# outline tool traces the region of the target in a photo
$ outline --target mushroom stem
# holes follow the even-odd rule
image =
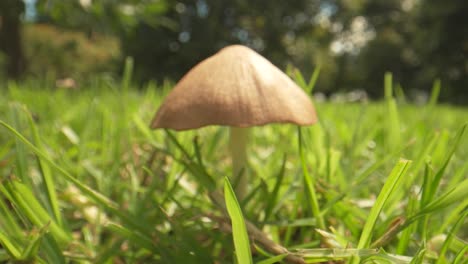
[[[247,193],[247,186],[248,184],[246,168],[247,161],[246,152],[247,142],[248,140],[249,128],[230,127],[230,146],[232,162],[233,173],[232,178],[235,185],[236,194],[238,197],[239,201],[242,201],[245,197]]]

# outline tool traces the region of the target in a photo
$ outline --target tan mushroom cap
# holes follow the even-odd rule
[[[222,49],[217,53],[201,62],[189,71],[176,85],[164,101],[152,121],[151,128],[165,128],[177,130],[193,129],[209,125],[222,125],[240,127],[246,127],[263,125],[271,123],[293,123],[299,125],[311,125],[317,121],[315,110],[308,95],[299,87],[284,73],[266,59],[251,49],[241,45],[232,45]]]

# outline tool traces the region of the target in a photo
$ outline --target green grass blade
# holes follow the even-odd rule
[[[307,90],[308,94],[312,94],[313,90],[314,89],[320,73],[321,68],[320,66],[316,66],[313,73],[311,76],[307,86]]]
[[[424,246],[420,248],[411,261],[410,264],[422,264],[424,263],[424,259],[426,251],[425,244]]]
[[[9,236],[1,230],[0,231],[0,245],[2,245],[2,246],[12,258],[16,259],[20,259],[21,257],[21,250],[14,242],[10,240]]]
[[[0,125],[4,126],[7,130],[24,143],[36,154],[42,158],[46,161],[53,167],[59,171],[68,180],[76,185],[79,189],[85,193],[90,197],[102,204],[104,204],[110,207],[117,207],[114,203],[106,197],[94,190],[83,184],[83,183],[76,179],[69,173],[54,162],[43,152],[34,145],[16,130],[12,127],[4,122],[0,120]]]
[[[382,250],[374,249],[337,248],[329,249],[325,249],[321,248],[319,249],[314,249],[298,250],[297,253],[303,257],[307,263],[319,263],[336,260],[340,262],[347,259],[359,258],[366,259],[361,263],[384,263],[407,264],[411,261],[410,257],[398,255],[390,254],[387,253]]]
[[[393,94],[392,73],[387,72],[384,79],[385,93],[385,99],[387,107],[386,115],[388,115],[388,120],[389,121],[385,122],[386,126],[386,146],[388,150],[393,152],[394,150],[399,148],[401,139],[400,132],[400,123],[397,105],[394,97],[393,99]]]
[[[278,173],[277,177],[275,177],[276,181],[274,187],[272,191],[269,195],[269,198],[265,207],[264,214],[265,212],[264,222],[263,220],[263,224],[264,226],[265,222],[269,221],[271,214],[278,198],[278,193],[284,178],[285,167],[286,161],[286,156],[284,156],[283,159],[280,171]]]
[[[406,103],[406,95],[405,95],[403,87],[402,88],[401,84],[397,84],[395,87],[395,96],[398,102],[402,103]]]
[[[370,212],[367,220],[362,231],[357,248],[360,249],[365,248],[369,246],[372,238],[372,234],[377,221],[380,214],[386,202],[396,189],[404,175],[405,175],[410,165],[411,161],[405,160],[400,160],[393,169],[386,181],[381,191],[378,196],[376,201]]]
[[[8,200],[12,198],[11,197],[8,192],[8,191],[4,186],[4,185],[3,181],[0,181],[0,194],[4,194],[0,196],[0,229],[3,227],[8,227],[8,234],[12,234],[17,236],[21,236],[22,232],[22,229],[19,223],[17,222],[12,209],[7,206]]]
[[[314,188],[315,181],[309,173],[308,171],[306,162],[303,150],[303,142],[301,129],[302,128],[298,127],[298,137],[299,153],[301,162],[302,170],[304,177],[305,185],[309,199],[308,199],[310,204],[313,215],[316,219],[318,228],[323,229],[321,230],[326,230],[325,222],[321,213],[316,193],[315,186]]]
[[[441,210],[457,202],[462,201],[466,198],[466,190],[468,190],[468,179],[465,180],[440,196],[436,199],[433,200],[422,209],[414,216],[411,218],[415,219],[432,212]]]
[[[113,232],[122,236],[123,237],[127,238],[128,240],[142,248],[144,248],[150,251],[151,252],[159,252],[159,250],[150,239],[145,236],[143,236],[137,232],[132,231],[132,230],[118,224],[114,223],[109,223],[106,227]]]
[[[242,212],[236,197],[233,189],[227,177],[225,177],[224,186],[224,192],[226,207],[232,223],[232,231],[234,243],[235,248],[236,252],[237,263],[242,264],[253,264],[252,258],[249,239],[248,234]]]
[[[417,155],[413,162],[414,162],[412,166],[411,171],[415,174],[417,174],[422,167],[427,163],[427,158],[433,150],[439,138],[440,134],[441,133],[433,133],[425,140],[424,141],[423,148],[421,148],[421,150]]]
[[[47,225],[43,227],[37,232],[38,231],[33,231],[33,232],[28,239],[27,244],[28,242],[28,244],[22,253],[22,257],[20,257],[24,260],[33,260],[37,254],[42,241],[45,234],[48,230],[48,225]]]
[[[35,146],[22,135],[17,131],[9,125],[4,122],[0,120],[0,125],[4,126],[10,132],[28,146],[35,154],[39,156],[50,165],[58,171],[65,177],[65,179],[71,182],[87,196],[101,206],[105,208],[113,213],[123,220],[126,224],[131,226],[144,234],[148,234],[148,229],[141,225],[141,219],[134,217],[130,216],[126,213],[121,211],[116,203],[112,201],[105,196],[84,184],[82,182],[75,178],[68,172],[56,163],[43,152]]]
[[[292,69],[287,72],[291,72],[293,73],[288,75],[293,75],[294,79],[297,83],[307,94],[311,95],[312,93],[320,73],[321,67],[317,65],[314,70],[309,80],[309,82],[306,82],[303,75],[299,70],[295,68],[290,68]]]
[[[440,79],[436,79],[438,80],[434,81],[432,89],[430,98],[428,103],[430,107],[434,107],[437,103],[439,96],[441,87],[441,83]]]
[[[177,139],[172,133],[167,130],[165,130],[167,136],[183,154],[189,161],[178,160],[178,162],[182,163],[192,174],[198,181],[201,185],[205,187],[209,191],[213,191],[216,187],[216,183],[214,179],[207,172],[203,165],[194,161],[192,157],[189,153]],[[195,145],[195,149],[199,147]]]
[[[134,64],[134,61],[132,57],[127,57],[125,60],[124,71],[122,81],[122,89],[125,95],[126,94],[127,94],[129,89],[132,77]]]
[[[42,158],[38,156],[37,158],[42,177],[46,188],[45,194],[47,195],[49,206],[52,210],[53,215],[55,220],[59,226],[62,226],[62,219],[58,202],[55,186],[54,180],[49,165]],[[23,109],[27,116],[32,134],[33,140],[38,149],[45,153],[45,149],[40,139],[39,133],[30,113],[25,107]]]
[[[63,250],[57,242],[51,235],[50,233],[46,233],[43,239],[43,243],[41,245],[41,253],[46,256],[44,257],[48,261],[45,263],[64,264],[68,262],[65,259],[64,253]]]
[[[13,199],[11,202],[15,204],[28,218],[36,227],[41,228],[47,225],[50,225],[50,230],[54,237],[58,242],[66,244],[71,241],[71,236],[64,230],[60,228],[50,216],[26,185],[23,184],[16,180],[10,180],[5,183],[5,187],[9,192]]]
[[[414,225],[407,228],[401,233],[396,250],[396,253],[401,255],[406,254],[409,245],[411,241],[412,237],[411,237],[415,230],[416,230],[417,226]],[[411,215],[413,212],[417,207],[417,199],[416,195],[411,195],[409,198],[408,205],[406,210],[405,215]]]
[[[301,72],[296,68],[293,69],[294,79],[300,87],[304,90],[307,88],[307,84]]]
[[[450,161],[457,149],[460,144],[462,138],[468,124],[464,124],[461,128],[456,135],[452,144],[452,147],[447,156],[444,163],[440,169],[438,171],[434,177],[430,185],[428,186],[430,187],[427,199],[431,200],[435,195],[439,186],[441,180]]]
[[[384,76],[384,95],[386,100],[393,98],[393,90],[392,77],[392,73],[388,72],[386,72]]]
[[[437,260],[436,264],[439,264],[446,263],[446,253],[448,250],[453,239],[454,235],[463,224],[466,220],[466,218],[468,215],[468,211],[465,211],[460,217],[453,227],[452,228],[449,233],[443,244],[439,254],[438,260]]]
[[[293,209],[290,216],[290,219],[297,219],[299,214],[299,211],[301,211],[302,204],[304,199],[304,192],[296,192],[295,195],[295,201],[293,204]],[[295,230],[297,228],[293,225],[288,224],[287,227],[283,240],[283,244],[286,246],[289,246]],[[316,220],[315,217],[313,220],[314,220],[316,224]]]
[[[29,186],[33,186],[31,180],[27,173],[29,166],[26,149],[24,145],[19,138],[14,138],[15,146],[15,175],[20,178],[23,182]],[[20,105],[17,103],[13,103],[9,105],[11,125],[17,129],[22,129],[22,124]]]
[[[453,264],[466,264],[466,255],[468,251],[468,243],[463,249],[458,252],[454,259]]]
[[[428,196],[430,189],[430,184],[432,181],[433,175],[433,171],[429,164],[427,163],[424,171],[422,188],[422,192],[420,201],[419,205],[419,209],[424,208],[429,202]],[[419,233],[422,234],[422,238],[424,241],[427,239],[428,223],[429,219],[428,216],[427,216],[422,219],[418,220],[417,226],[418,224]],[[409,214],[407,215],[411,215],[413,214]]]
[[[283,254],[271,257],[267,259],[258,262],[255,264],[272,264],[280,262],[289,254],[286,253],[284,254]]]
[[[453,223],[455,223],[459,215],[463,214],[463,213],[468,207],[468,199],[465,199],[459,203],[446,217],[444,223],[441,225],[440,226],[436,232],[437,233],[441,233],[446,232],[444,231],[448,229],[448,227],[453,225]]]

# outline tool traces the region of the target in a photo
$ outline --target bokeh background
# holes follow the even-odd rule
[[[120,77],[125,59],[131,57],[134,61],[134,79],[135,83],[175,81],[197,63],[226,45],[238,43],[250,46],[284,70],[289,66],[295,67],[307,76],[318,66],[321,70],[316,90],[327,96],[341,92],[364,91],[370,98],[379,98],[383,93],[383,76],[386,71],[392,72],[400,91],[413,100],[426,100],[435,80],[440,80],[442,85],[440,99],[445,102],[468,105],[468,0],[436,1],[410,0],[299,0],[278,1],[256,0],[94,0],[0,0],[0,84],[12,80],[39,79],[49,80],[70,79],[79,86],[85,88],[88,81],[99,76]]]

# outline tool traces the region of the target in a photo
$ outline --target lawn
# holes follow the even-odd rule
[[[277,124],[254,128],[250,140],[247,172],[250,178],[248,195],[238,208],[225,177],[231,175],[227,128],[214,126],[186,132],[149,130],[149,122],[172,85],[151,83],[138,90],[108,78],[98,78],[77,90],[51,89],[41,82],[12,83],[2,89],[0,102],[0,262],[57,263],[232,263],[242,258],[250,262],[249,247],[254,263],[311,263],[342,260],[355,263],[466,263],[468,248],[467,208],[468,204],[468,138],[466,129],[468,109],[436,104],[437,88],[428,104],[416,106],[393,96],[391,78],[388,74],[385,100],[365,103],[315,102],[320,122],[308,128]],[[245,223],[250,237],[250,242],[243,237]],[[224,189],[228,203],[228,215],[223,197]],[[231,220],[236,231],[233,237]]]

